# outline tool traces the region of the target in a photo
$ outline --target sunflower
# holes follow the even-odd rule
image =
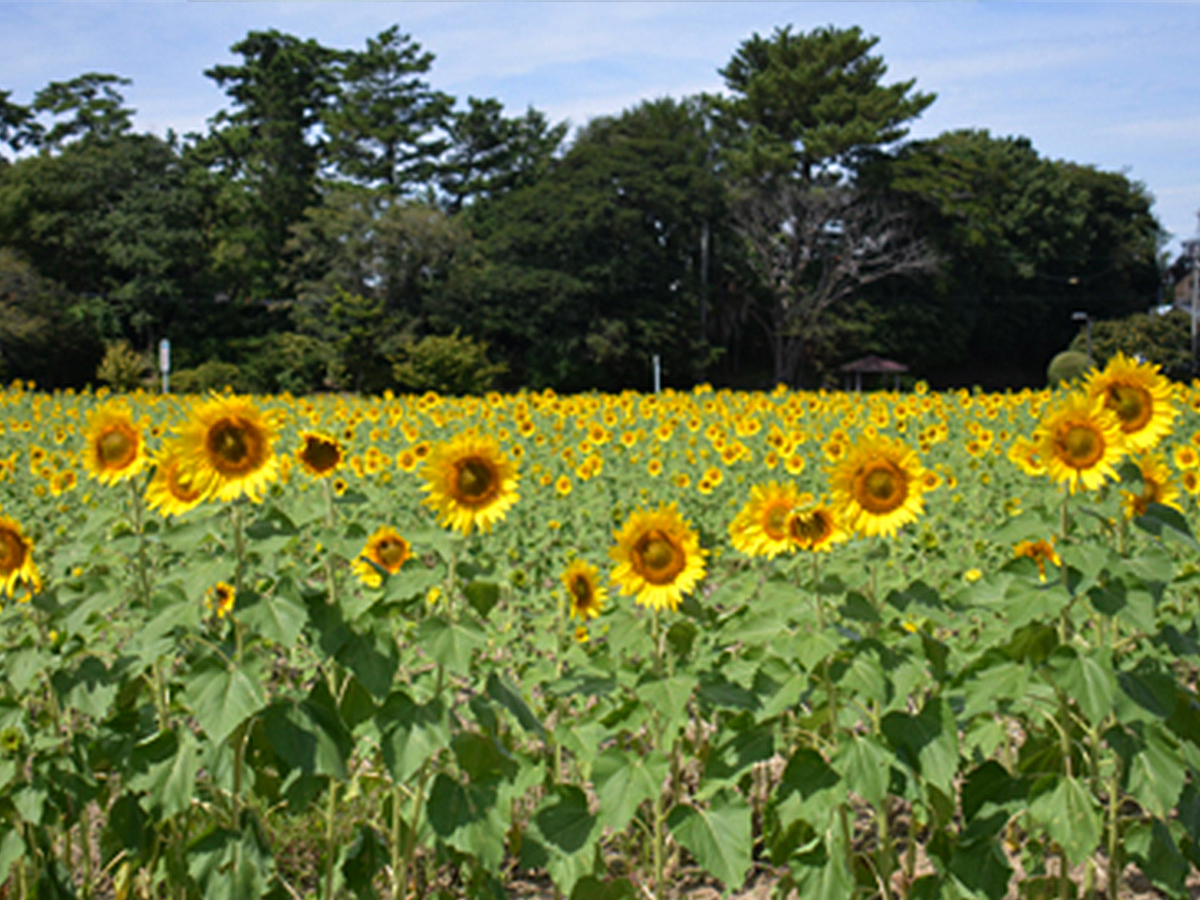
[[[636,511],[630,515],[622,529],[614,534],[615,544],[609,552],[616,565],[610,576],[624,595],[635,594],[638,605],[676,610],[684,594],[690,592],[705,575],[704,550],[700,548],[698,535],[682,517],[675,504],[662,504],[654,511]]]
[[[1135,451],[1149,449],[1170,432],[1178,411],[1173,404],[1173,388],[1169,380],[1161,374],[1159,365],[1138,362],[1118,352],[1099,373],[1091,373],[1084,385],[1091,398],[1103,398],[1104,404],[1116,417],[1129,449]]]
[[[229,502],[243,495],[259,502],[267,485],[278,477],[278,462],[272,446],[276,436],[277,416],[261,412],[249,398],[225,396],[195,403],[186,422],[177,428],[178,448],[182,465],[193,484],[207,485],[206,496]]]
[[[223,581],[218,583],[206,592],[205,605],[209,612],[213,613],[218,620],[223,619],[232,612],[236,599],[236,591],[234,587]]]
[[[19,524],[8,517],[0,516],[0,592],[11,598],[14,594],[18,583],[23,582],[31,594],[41,590],[40,575],[32,557],[34,547],[33,541],[24,534]]]
[[[794,510],[789,516],[787,522],[788,537],[796,548],[819,552],[828,552],[834,544],[846,541],[849,536],[840,526],[833,510],[823,503]]]
[[[607,592],[600,584],[598,567],[576,557],[562,574],[562,580],[567,590],[570,603],[570,616],[584,621],[598,617],[607,599]]]
[[[730,523],[729,530],[731,541],[735,549],[750,556],[762,556],[771,558],[794,549],[788,530],[788,519],[794,509],[802,502],[798,489],[791,483],[780,484],[773,481],[767,484],[751,486],[749,499]]]
[[[1045,540],[1030,541],[1028,540],[1017,543],[1014,548],[1014,558],[1026,557],[1034,560],[1038,568],[1040,581],[1045,581],[1045,564],[1048,560],[1056,566],[1061,566],[1061,561],[1052,543]]]
[[[313,477],[321,478],[332,474],[341,464],[345,455],[341,444],[337,439],[322,433],[303,431],[300,436],[303,444],[296,450],[296,457],[303,469]]]
[[[1147,452],[1134,461],[1141,473],[1142,488],[1139,494],[1125,489],[1121,491],[1125,517],[1130,519],[1145,514],[1149,505],[1153,503],[1172,507],[1179,510],[1177,502],[1179,495],[1178,489],[1172,481],[1171,471],[1159,455]]]
[[[879,535],[890,536],[900,527],[916,519],[923,512],[924,471],[915,452],[901,441],[882,437],[861,439],[847,451],[841,461],[828,470],[836,514],[845,527],[867,536]]]
[[[1046,467],[1039,455],[1038,448],[1035,443],[1023,435],[1019,435],[1013,442],[1009,448],[1007,458],[1027,475],[1034,477],[1046,474]]]
[[[432,449],[422,472],[427,482],[423,489],[430,495],[423,502],[437,511],[440,525],[458,530],[468,536],[473,526],[489,532],[493,524],[503,519],[508,509],[516,502],[518,474],[515,464],[504,455],[494,439],[467,432]]]
[[[112,485],[135,476],[143,469],[147,460],[144,439],[128,408],[124,403],[113,401],[104,404],[92,412],[89,418],[83,460],[84,467],[90,475],[106,485]]]
[[[411,557],[411,544],[390,527],[381,525],[368,539],[366,544],[352,567],[357,577],[365,584],[371,587],[379,587],[382,582],[381,569],[392,575],[398,574],[405,562]]]
[[[1073,393],[1043,416],[1033,435],[1033,441],[1050,477],[1056,482],[1067,482],[1072,493],[1079,489],[1092,490],[1100,486],[1107,477],[1116,477],[1114,466],[1124,454],[1125,444],[1118,418],[1106,406],[1103,398]]]
[[[163,516],[180,516],[199,505],[205,498],[208,489],[203,481],[198,481],[195,473],[183,467],[181,457],[177,447],[169,446],[155,458],[156,470],[146,490],[145,499],[148,507]]]

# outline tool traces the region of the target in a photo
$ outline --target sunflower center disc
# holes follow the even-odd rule
[[[492,468],[482,460],[475,458],[471,458],[463,462],[459,471],[457,485],[459,493],[469,501],[480,501],[486,499],[494,490],[496,481]]]
[[[877,514],[890,512],[902,504],[906,495],[906,481],[903,474],[897,470],[888,462],[878,464],[865,473],[861,480],[857,499],[860,505],[869,511]]]
[[[377,550],[379,558],[384,567],[390,569],[397,567],[403,563],[406,553],[406,549],[402,543],[390,538],[385,538],[378,546]]]
[[[825,535],[827,530],[825,519],[819,514],[815,512],[806,515],[800,514],[795,515],[791,522],[791,536],[798,542],[805,546],[816,545]]]
[[[684,566],[683,554],[668,537],[656,529],[647,534],[640,542],[635,552],[635,558],[639,563],[639,573],[646,581],[658,585],[672,583]]]
[[[133,456],[134,445],[128,434],[121,430],[112,430],[105,433],[100,439],[97,447],[100,457],[105,463],[115,465],[126,463]]]
[[[1123,430],[1130,432],[1139,431],[1150,420],[1152,409],[1151,398],[1143,389],[1130,385],[1114,385],[1109,392],[1109,406],[1116,414],[1121,421]]]
[[[574,578],[571,583],[570,590],[575,599],[578,606],[583,606],[587,604],[590,598],[590,589],[587,580],[583,577],[579,576]]]
[[[239,422],[227,419],[219,422],[210,430],[209,446],[214,458],[215,467],[224,472],[237,472],[249,469],[254,465],[254,453],[256,442],[253,435]]]
[[[0,574],[8,574],[17,570],[24,564],[24,545],[12,534],[6,531],[0,534]]]
[[[789,510],[782,506],[777,506],[770,509],[763,523],[763,529],[773,540],[781,540],[786,536],[787,520]]]
[[[1079,469],[1089,468],[1097,462],[1103,454],[1104,446],[1101,437],[1093,428],[1082,425],[1074,425],[1069,428],[1063,437],[1061,445],[1064,453],[1064,461],[1067,465]]]
[[[308,441],[304,447],[303,458],[310,468],[319,474],[323,474],[333,469],[338,463],[340,459],[338,448],[334,443],[318,439]]]
[[[175,499],[188,504],[200,496],[201,491],[194,486],[188,475],[176,467],[168,475],[166,481],[169,492]]]

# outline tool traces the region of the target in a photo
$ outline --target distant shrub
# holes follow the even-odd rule
[[[210,391],[220,391],[227,387],[239,392],[247,391],[253,388],[246,384],[237,365],[216,360],[210,360],[194,368],[180,370],[171,375],[169,384],[171,391],[179,393],[202,393]]]
[[[146,386],[153,370],[151,363],[147,355],[136,352],[126,340],[106,343],[104,356],[96,371],[96,379],[118,392],[129,391]]]
[[[1047,370],[1047,379],[1050,386],[1055,386],[1073,381],[1082,377],[1089,370],[1089,361],[1086,354],[1071,350],[1067,350],[1056,355],[1051,361]]]
[[[457,329],[449,336],[427,336],[402,347],[393,368],[393,376],[399,389],[416,393],[428,391],[457,395],[482,393],[493,387],[495,380],[508,369],[503,363],[491,363],[487,356],[487,344],[468,337],[462,337]]]
[[[1165,374],[1178,379],[1186,379],[1191,375],[1190,318],[1185,311],[1173,310],[1163,315],[1140,313],[1123,318],[1095,322],[1093,326],[1093,356],[1098,367],[1103,367],[1110,357],[1119,352],[1162,366]],[[1086,331],[1081,330],[1070,346],[1070,350],[1082,352],[1086,350]]]

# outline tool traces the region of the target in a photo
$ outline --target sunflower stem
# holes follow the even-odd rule
[[[811,556],[811,563],[813,583],[813,590],[815,601],[818,630],[823,631],[825,626],[824,617],[823,599],[820,584],[820,568],[818,555],[814,552]]]
[[[230,512],[234,536],[234,544],[236,564],[234,582],[235,591],[240,594],[243,589],[245,562],[244,507],[244,503],[240,498],[232,504]]]
[[[329,790],[326,811],[326,856],[325,889],[324,894],[325,900],[331,900],[334,896],[334,878],[336,866],[336,824],[338,782],[330,777]]]
[[[663,672],[663,644],[661,632],[660,613],[660,609],[656,604],[652,611],[652,639],[654,647],[654,672],[656,676],[661,677]]]
[[[1064,485],[1063,501],[1061,508],[1060,542],[1065,544],[1067,537],[1069,518],[1069,500],[1070,494],[1069,485]],[[1064,585],[1066,584],[1065,577],[1065,567],[1063,567],[1064,571]]]
[[[138,487],[136,478],[130,478],[128,482],[130,489],[132,518],[138,541],[136,568],[137,576],[137,586],[140,594],[139,598],[144,605],[149,605],[152,588],[144,527],[144,502],[142,493]]]
[[[564,599],[560,598],[557,620],[557,638],[556,681],[561,681],[565,667],[565,656],[567,651],[566,638],[569,610],[569,603]],[[562,745],[552,734],[548,733],[548,738],[553,744],[551,783],[558,784],[562,776]],[[561,712],[561,698],[556,696],[554,700],[554,710],[556,714]]]

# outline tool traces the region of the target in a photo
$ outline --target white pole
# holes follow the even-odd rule
[[[162,376],[162,393],[169,393],[170,351],[170,341],[164,337],[160,342],[159,347],[159,357],[160,369]]]
[[[659,354],[653,354],[653,379],[654,393],[657,394],[661,392],[661,363]]]

